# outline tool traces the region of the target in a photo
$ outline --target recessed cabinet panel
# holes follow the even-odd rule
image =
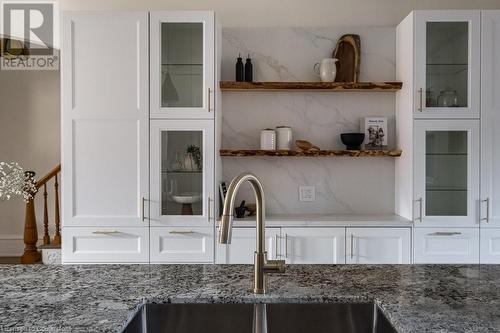
[[[414,117],[419,118],[479,118],[480,44],[480,11],[459,11],[448,10],[444,11],[415,11],[415,73],[416,83]]]
[[[214,12],[202,11],[195,11],[183,12],[170,11],[166,12],[151,12],[150,17],[150,88],[151,118],[214,118],[215,100],[214,90],[215,84],[215,41]]]
[[[481,228],[480,235],[481,233],[481,238],[480,262],[487,264],[496,264],[500,263],[500,229],[494,228]]]
[[[414,263],[479,263],[479,228],[416,228],[414,231]]]
[[[189,226],[195,225],[204,226],[213,223],[214,209],[213,193],[214,189],[214,125],[212,120],[156,120],[151,122],[151,184],[150,188],[151,192],[150,208],[151,212],[151,224],[157,226],[166,225]]]
[[[232,239],[231,244],[221,244],[217,243],[217,264],[254,264],[254,253],[256,249],[256,230],[255,226],[250,228],[233,228],[232,233]],[[280,228],[266,228],[266,250],[268,255],[268,259],[280,259],[282,255],[280,251]]]
[[[154,262],[173,263],[209,263],[214,261],[214,232],[212,227],[196,228],[192,228],[178,227],[174,228],[156,227],[151,227],[151,256],[150,260],[153,264]]]

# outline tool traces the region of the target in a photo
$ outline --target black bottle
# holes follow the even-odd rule
[[[244,80],[244,67],[241,56],[240,54],[238,58],[237,57],[236,70],[236,81],[239,82],[243,82]]]
[[[246,58],[245,69],[245,81],[248,82],[253,82],[253,67],[251,61],[250,55],[249,54],[247,60]]]

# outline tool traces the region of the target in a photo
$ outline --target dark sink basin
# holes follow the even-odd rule
[[[378,307],[373,303],[294,304],[290,303],[276,304],[271,304],[147,304],[141,307],[122,332],[127,333],[168,333],[235,333],[310,333],[328,333],[332,332],[347,333],[351,332],[356,333],[388,333],[397,332],[392,326]]]

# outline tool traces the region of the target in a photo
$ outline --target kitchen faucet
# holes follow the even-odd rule
[[[254,253],[254,293],[259,295],[267,292],[267,274],[285,271],[285,260],[268,260],[265,248],[265,201],[263,187],[261,183],[257,177],[250,173],[242,173],[231,181],[225,198],[219,233],[219,242],[222,244],[231,244],[231,237],[235,197],[241,185],[248,181],[251,185],[256,198],[256,250]]]

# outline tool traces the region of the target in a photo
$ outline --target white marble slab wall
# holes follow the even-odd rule
[[[223,157],[223,178],[227,181],[242,171],[251,171],[261,178],[266,189],[267,214],[296,213],[331,213],[335,214],[358,213],[394,213],[394,160],[390,158],[300,158]],[[326,92],[224,92],[223,97],[223,123],[222,144],[224,148],[244,149],[259,148],[260,129],[286,125],[293,127],[294,139],[305,139],[325,149],[343,148],[339,133],[358,131],[360,118],[367,116],[386,116],[389,120],[389,145],[394,146],[395,93],[355,92],[330,93]],[[255,81],[317,81],[312,66],[322,58],[331,56],[336,41],[344,33],[360,34],[362,51],[360,81],[383,81],[395,79],[395,27],[335,27],[313,28],[227,28],[223,29],[222,58],[222,80],[234,80],[235,61],[240,52],[244,59],[248,53],[252,56]],[[300,202],[298,196],[298,185],[312,185],[316,187],[316,200],[312,202]],[[254,201],[248,186],[242,191],[238,200]]]

